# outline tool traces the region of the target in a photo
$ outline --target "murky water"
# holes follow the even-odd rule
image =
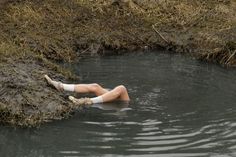
[[[236,70],[227,70],[214,65],[210,65],[178,55],[173,55],[162,53],[152,53],[148,54],[101,57],[84,59],[80,64],[71,66],[76,71],[83,77],[83,83],[89,83],[96,82],[108,88],[112,88],[117,85],[124,84],[128,89],[132,100],[129,105],[120,103],[113,103],[101,105],[97,105],[82,112],[79,112],[71,118],[66,120],[53,122],[42,126],[37,129],[15,129],[4,126],[0,128],[0,156],[24,156],[28,157],[37,156],[128,156],[180,157],[189,156],[236,156]]]

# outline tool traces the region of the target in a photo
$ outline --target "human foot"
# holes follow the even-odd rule
[[[63,91],[63,86],[61,82],[53,81],[48,75],[44,75],[44,78],[47,80],[48,84],[52,85],[54,87],[59,91]]]
[[[93,103],[90,98],[83,98],[77,99],[72,96],[69,96],[69,100],[70,100],[74,103],[80,106],[85,105],[92,105]]]

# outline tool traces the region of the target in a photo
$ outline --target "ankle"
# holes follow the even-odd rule
[[[91,98],[91,100],[93,103],[94,104],[99,103],[103,103],[103,99],[102,96],[98,96],[98,97]]]

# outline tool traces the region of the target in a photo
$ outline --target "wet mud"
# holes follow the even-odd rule
[[[37,126],[44,122],[48,122],[57,119],[68,118],[75,111],[81,108],[68,101],[69,93],[60,92],[48,85],[44,79],[43,75],[46,73],[55,77],[53,78],[64,81],[64,78],[62,74],[55,74],[55,71],[51,70],[44,65],[40,63],[36,60],[17,60],[12,60],[7,62],[9,63],[0,64],[1,71],[0,74],[1,75],[0,80],[0,94],[1,98],[0,105],[0,122],[4,124],[8,124],[22,126]]]

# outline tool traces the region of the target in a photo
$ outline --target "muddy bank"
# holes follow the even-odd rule
[[[1,72],[0,73],[1,77],[0,78],[0,94],[1,98],[0,105],[0,123],[7,123],[12,125],[29,126],[35,126],[40,124],[46,122],[56,119],[60,119],[69,117],[71,113],[80,108],[69,102],[68,101],[68,94],[59,92],[48,86],[46,82],[44,81],[43,74],[47,73],[54,76],[54,78],[60,80],[64,80],[64,76],[61,74],[57,74],[51,69],[43,64],[39,63],[38,59],[30,60],[26,59],[20,59],[16,60],[10,60],[6,63],[0,63]]]
[[[99,55],[112,53],[121,54],[125,52],[132,52],[138,50],[148,50],[155,49],[160,47],[193,56],[199,59],[218,63],[224,66],[236,66],[236,4],[233,0],[187,1],[171,0],[173,1],[155,0],[152,1],[148,0],[141,1],[137,0],[117,0],[109,1],[101,0],[93,1],[73,0],[69,1],[55,0],[40,0],[30,1],[26,0],[18,1],[11,0],[0,3],[0,72],[0,108],[1,112],[0,117],[2,123],[7,123],[28,126],[35,125],[53,119],[59,119],[67,116],[78,108],[69,103],[64,93],[57,93],[54,89],[48,87],[42,78],[43,74],[49,74],[62,81],[68,81],[69,78],[74,78],[74,82],[79,82],[78,78],[54,63],[56,61],[63,61],[72,62],[84,55]]]

